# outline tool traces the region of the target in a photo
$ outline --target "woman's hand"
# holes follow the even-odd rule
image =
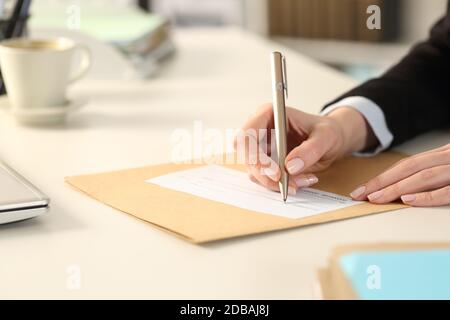
[[[317,178],[313,173],[324,169],[337,159],[348,153],[362,150],[369,145],[372,139],[369,128],[363,116],[357,111],[351,108],[340,108],[332,112],[327,117],[308,114],[293,108],[286,108],[287,122],[288,154],[284,165],[289,174],[289,193],[294,194],[298,188],[308,187],[318,182]],[[273,138],[271,134],[274,127],[272,104],[266,104],[261,107],[256,114],[249,119],[236,138],[235,145],[237,152],[245,153],[245,161],[251,180],[275,191],[279,191],[278,182],[280,178],[280,170],[277,164],[270,158]]]
[[[355,200],[363,200],[368,199],[370,202],[379,204],[391,202],[400,198],[406,204],[414,206],[440,206],[450,204],[450,144],[445,146],[409,157],[400,161],[390,168],[364,185],[359,187],[350,194]]]

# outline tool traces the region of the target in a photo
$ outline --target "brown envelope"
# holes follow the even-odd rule
[[[329,265],[325,268],[318,269],[318,278],[321,286],[322,298],[326,300],[353,300],[358,298],[353,289],[350,282],[345,275],[340,267],[339,260],[343,255],[349,254],[354,252],[381,251],[395,251],[418,250],[445,249],[450,248],[450,243],[443,242],[439,243],[388,243],[366,244],[351,244],[337,247],[332,252],[329,261]]]
[[[302,226],[350,218],[393,210],[405,207],[405,205],[398,203],[383,205],[375,205],[366,203],[310,217],[298,219],[292,219],[255,212],[153,185],[144,181],[148,179],[176,171],[195,167],[199,165],[171,164],[159,165],[97,174],[67,177],[65,181],[90,196],[112,207],[125,212],[175,234],[194,243],[199,243]],[[350,157],[339,161],[330,168],[318,175],[320,181],[314,188],[343,195],[347,195],[356,187],[382,171],[403,157],[401,154],[391,152],[381,154],[375,157],[365,158]],[[245,170],[244,166],[236,165],[226,165],[234,169]]]

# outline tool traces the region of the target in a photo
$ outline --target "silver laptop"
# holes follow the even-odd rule
[[[39,190],[4,163],[0,161],[0,224],[9,223],[35,217],[47,211],[49,203],[49,199],[41,192]]]

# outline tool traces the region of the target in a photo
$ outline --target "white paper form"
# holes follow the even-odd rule
[[[216,165],[207,165],[197,168],[184,170],[164,175],[147,180],[146,182],[158,185],[162,187],[178,191],[249,210],[293,219],[303,218],[359,204],[362,203],[333,193],[326,192],[311,188],[306,188],[299,190],[295,196],[289,195],[286,203],[284,203],[279,193],[268,190],[252,182],[245,173],[235,170]]]

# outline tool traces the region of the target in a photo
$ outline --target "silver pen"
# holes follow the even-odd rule
[[[270,57],[271,61],[272,87],[274,123],[276,139],[276,146],[278,163],[281,173],[279,184],[280,191],[284,202],[286,202],[288,194],[289,175],[288,174],[285,167],[285,160],[287,153],[287,132],[285,102],[285,97],[287,100],[288,93],[287,88],[286,65],[285,57],[279,52],[272,52]]]

